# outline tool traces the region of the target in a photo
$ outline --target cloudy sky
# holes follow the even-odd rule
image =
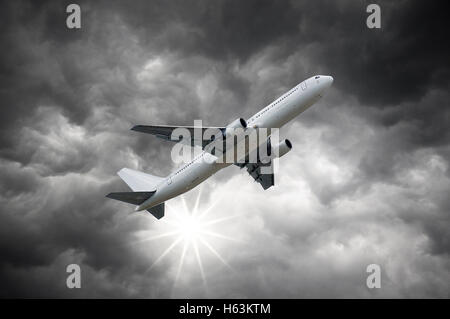
[[[357,298],[450,297],[450,120],[448,10],[439,1],[379,1],[383,28],[376,30],[365,27],[367,1],[161,1],[78,1],[82,11],[82,29],[70,30],[65,26],[67,2],[2,1],[0,16],[0,100],[2,112],[0,119],[0,297],[119,297],[302,298],[306,297]],[[335,80],[327,96],[280,131],[293,142],[293,150],[281,159],[275,187],[265,191],[238,167],[229,167],[183,197],[169,201],[165,218],[159,221],[148,213],[132,213],[133,207],[103,197],[110,192],[129,190],[115,173],[124,166],[166,177],[176,167],[170,157],[171,145],[153,137],[128,130],[134,124],[192,125],[195,119],[202,119],[205,126],[222,126],[239,117],[247,118],[302,80],[316,74],[331,74]],[[184,244],[180,243],[164,254],[178,236],[161,236],[172,231],[180,213],[192,212],[198,199],[197,213],[214,222],[197,251],[189,245],[182,260]],[[66,266],[73,263],[81,265],[82,289],[66,288]],[[382,267],[381,288],[369,290],[366,285],[366,266],[374,263]]]

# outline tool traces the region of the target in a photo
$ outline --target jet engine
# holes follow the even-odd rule
[[[281,157],[287,153],[292,149],[292,144],[288,139],[284,139],[286,140],[280,142],[278,145],[272,146],[271,147],[271,153],[275,158],[275,154],[278,154],[278,157]]]
[[[243,118],[239,118],[237,119],[231,123],[222,131],[223,133],[224,138],[225,138],[234,134],[234,129],[240,128],[242,129],[246,129],[247,127],[247,122]]]

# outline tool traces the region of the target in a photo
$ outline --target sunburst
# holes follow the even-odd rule
[[[216,226],[229,220],[236,217],[235,215],[217,218],[213,218],[211,213],[222,198],[217,198],[205,209],[201,210],[199,209],[203,186],[203,183],[199,189],[193,209],[189,209],[184,196],[182,196],[166,204],[166,216],[159,221],[156,227],[156,234],[154,229],[148,232],[141,234],[139,241],[133,242],[135,244],[158,240],[164,238],[171,238],[170,244],[165,249],[154,261],[149,267],[147,271],[150,271],[169,255],[173,254],[174,259],[178,263],[173,284],[173,288],[175,288],[182,272],[187,256],[191,255],[195,258],[205,289],[207,289],[207,279],[202,258],[202,249],[209,252],[228,269],[233,270],[232,268],[222,255],[214,247],[213,240],[217,239],[231,241],[240,241],[235,238],[230,237],[215,231],[213,226]],[[177,247],[182,247],[179,253],[175,253]]]

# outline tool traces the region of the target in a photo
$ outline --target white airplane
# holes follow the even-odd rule
[[[216,130],[225,139],[234,130],[238,128],[244,131],[249,129],[274,128],[280,128],[285,124],[307,109],[320,99],[332,84],[334,79],[330,76],[316,75],[302,82],[278,98],[246,121],[242,118],[238,118],[226,127],[216,127],[156,126],[136,125],[132,130],[155,135],[160,138],[177,142],[182,141],[173,136],[174,131],[178,128],[188,129],[192,137],[190,143],[191,147],[197,145],[202,147],[203,151],[191,161],[183,165],[167,177],[158,177],[138,171],[126,168],[121,169],[118,174],[132,190],[132,192],[111,193],[105,196],[114,199],[136,205],[136,211],[146,210],[158,219],[164,217],[164,202],[188,191],[195,187],[220,170],[232,164],[236,165],[242,168],[246,167],[249,174],[266,189],[274,185],[274,177],[271,159],[283,156],[292,149],[292,143],[287,139],[272,147],[269,136],[265,145],[269,159],[269,163],[263,163],[258,156],[256,163],[247,160],[232,163],[219,161],[220,156],[214,153],[209,146],[215,142],[213,138],[204,140],[203,135],[201,141],[194,138],[196,129],[201,129],[202,134],[205,130]],[[269,168],[268,172],[262,168]],[[225,148],[224,153],[229,152]]]

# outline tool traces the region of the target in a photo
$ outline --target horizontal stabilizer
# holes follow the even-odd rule
[[[147,211],[152,214],[152,215],[158,219],[160,219],[164,216],[164,212],[165,208],[164,203],[162,203],[149,209]]]
[[[152,191],[150,192],[123,192],[109,193],[106,197],[124,202],[136,205],[139,205],[152,196],[156,191]]]
[[[155,191],[158,184],[162,182],[164,178],[152,175],[142,172],[134,170],[127,168],[123,168],[117,173],[120,177],[132,190],[136,192],[143,191]]]

